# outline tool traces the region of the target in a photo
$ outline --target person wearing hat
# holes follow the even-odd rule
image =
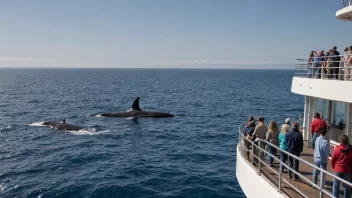
[[[291,129],[291,120],[292,119],[289,118],[285,119],[285,124],[288,125],[289,129]]]
[[[291,120],[292,119],[289,118],[285,119],[285,124],[291,125]]]

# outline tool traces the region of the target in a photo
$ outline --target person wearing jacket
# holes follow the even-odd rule
[[[253,136],[251,135],[255,132],[254,131],[256,125],[254,119],[254,117],[252,116],[250,116],[246,124],[246,126],[243,131],[243,132],[248,134],[249,136]]]
[[[333,61],[334,69],[334,78],[337,80],[342,78],[339,78],[340,70],[339,68],[341,59],[340,54],[337,50],[337,48],[335,45],[332,49],[332,52],[334,55],[333,59],[334,63]]]
[[[249,157],[249,152],[251,143],[250,142],[248,139],[250,139],[254,131],[255,125],[254,117],[253,116],[249,116],[248,120],[245,125],[246,125],[246,126],[243,131],[243,137],[244,135],[243,141],[244,145],[247,150],[246,152],[247,154],[248,159]]]
[[[265,139],[266,137],[265,138],[266,129],[266,125],[264,123],[264,118],[262,117],[258,117],[258,123],[255,127],[253,134],[252,133],[253,139],[257,138],[261,139]]]
[[[290,125],[286,124],[283,124],[281,128],[281,133],[280,131],[279,137],[280,149],[287,151],[288,151],[288,147],[286,143],[286,135],[287,133],[290,129]],[[284,163],[286,163],[288,157],[286,153],[281,152],[280,155],[280,160]],[[284,169],[286,169],[283,166],[281,167]],[[283,171],[282,169],[281,171]]]
[[[291,131],[286,134],[285,141],[288,147],[288,152],[295,156],[299,157],[301,152],[303,151],[303,137],[299,130],[299,123],[296,122],[292,124],[292,128]],[[299,168],[299,160],[295,159],[294,158],[289,156],[289,164],[290,168],[292,168],[296,171],[298,172]],[[291,180],[293,178],[292,173],[292,171],[289,171],[289,176]],[[294,180],[297,180],[298,178],[299,177],[295,174],[293,174],[294,176]]]
[[[261,138],[263,140],[267,137],[265,136],[266,130],[266,125],[264,123],[264,117],[258,117],[258,123],[255,127],[254,131],[252,135],[252,141],[254,141],[256,145],[258,145],[258,141],[261,148],[261,149],[265,149],[265,144],[263,142],[259,142]],[[262,151],[260,151],[260,153],[262,157],[264,156],[264,152]]]
[[[268,131],[266,140],[272,144],[276,146],[279,146],[279,131],[277,125],[277,123],[275,121],[271,121],[268,127]],[[277,149],[274,147],[270,145],[268,145],[268,149],[269,153],[275,156],[277,152]],[[269,159],[269,163],[271,167],[274,167],[273,162],[273,157],[269,155],[268,157]]]
[[[324,60],[324,56],[325,56],[323,51],[319,51],[317,55],[313,58],[312,69],[311,74],[312,72],[311,76],[309,72],[308,76],[309,75],[308,77],[319,78],[321,77],[321,72]]]
[[[327,170],[328,157],[329,157],[330,150],[330,146],[328,141],[325,137],[326,133],[326,130],[323,128],[319,129],[320,135],[316,140],[315,142],[314,157],[314,165],[324,170]],[[320,172],[319,170],[315,169],[314,168],[313,175],[313,183],[316,184],[317,184],[317,179]],[[322,172],[321,175],[320,179],[322,184],[325,186],[325,173]]]
[[[351,166],[352,160],[352,149],[348,142],[348,136],[346,135],[342,135],[340,139],[340,145],[335,147],[331,159],[331,165],[335,172],[334,175],[348,181],[350,181]],[[338,198],[339,196],[340,181],[335,179],[333,181],[333,195]],[[344,188],[344,198],[350,198],[351,192],[351,190],[349,186],[343,183],[342,185]]]
[[[312,136],[312,141],[313,151],[315,147],[315,142],[318,137],[320,136],[319,131],[321,128],[325,128],[327,131],[327,123],[320,117],[320,113],[316,112],[314,115],[314,117],[313,121],[311,125],[311,129],[310,129]]]

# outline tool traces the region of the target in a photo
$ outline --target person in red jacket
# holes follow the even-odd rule
[[[327,132],[327,124],[324,120],[320,118],[320,113],[316,112],[314,115],[314,117],[313,121],[311,125],[311,129],[310,129],[312,136],[312,143],[313,149],[314,151],[315,146],[315,142],[318,137],[320,136],[319,130],[321,129],[325,129]]]
[[[348,142],[348,136],[346,135],[342,135],[340,139],[340,145],[335,147],[331,159],[331,165],[335,172],[334,175],[339,177],[347,181],[350,181],[350,174],[352,170],[351,164],[352,162],[352,149]],[[335,179],[333,181],[333,195],[338,198],[339,196],[340,181]],[[343,183],[344,191],[344,198],[350,198],[351,190],[349,186]]]

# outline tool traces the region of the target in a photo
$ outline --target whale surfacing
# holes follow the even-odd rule
[[[175,117],[174,115],[167,113],[162,112],[144,111],[140,108],[139,103],[139,97],[137,97],[134,101],[132,105],[132,110],[130,111],[121,112],[109,113],[105,113],[101,114],[101,116],[110,117],[126,117],[141,118],[145,117],[158,118],[166,118]]]
[[[71,124],[66,123],[65,119],[64,118],[62,122],[49,121],[43,122],[43,125],[50,126],[55,129],[65,131],[78,131],[84,129],[83,127]]]

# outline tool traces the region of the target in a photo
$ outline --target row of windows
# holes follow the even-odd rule
[[[339,139],[342,134],[345,134],[352,138],[352,104],[349,105],[345,103],[341,102],[332,102],[331,105],[331,116],[329,116],[329,101],[321,99],[317,99],[316,106],[316,110],[320,113],[322,117],[327,123],[330,123],[329,131],[329,135],[330,139],[338,143],[339,143]],[[328,122],[329,117],[331,118],[330,122]]]

